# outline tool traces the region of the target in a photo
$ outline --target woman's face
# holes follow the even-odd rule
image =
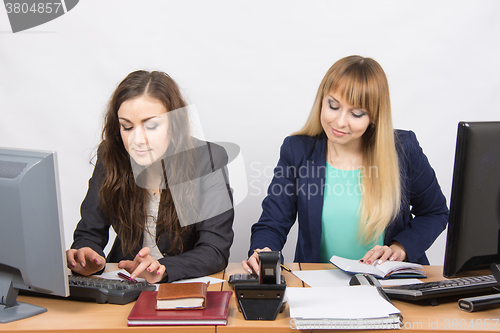
[[[158,100],[143,94],[142,96],[127,100],[122,103],[117,113],[120,125],[120,133],[126,150],[138,165],[146,166],[151,164],[157,160],[166,152],[169,143],[167,110],[163,104]]]
[[[339,94],[333,92],[325,96],[323,100],[320,119],[323,128],[329,140],[334,144],[340,144],[346,147],[351,147],[358,149],[361,147],[361,138],[370,124],[370,118],[367,110],[361,108],[357,108],[349,104],[344,100],[340,98]]]

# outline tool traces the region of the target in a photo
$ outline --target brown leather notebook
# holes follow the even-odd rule
[[[190,283],[168,283],[160,284],[158,289],[156,307],[157,310],[166,310],[197,309],[204,309],[206,305],[207,289],[209,283],[197,282],[192,282]]]

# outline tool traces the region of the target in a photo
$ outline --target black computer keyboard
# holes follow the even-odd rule
[[[390,298],[396,299],[411,300],[416,300],[443,297],[448,296],[461,295],[471,293],[476,293],[492,291],[493,287],[499,286],[496,280],[492,275],[481,275],[483,276],[468,277],[446,280],[404,285],[382,287],[384,291]]]
[[[156,289],[155,285],[145,282],[141,282],[121,280],[110,280],[91,277],[69,275],[69,286],[70,294],[69,299],[93,301],[99,303],[125,304],[129,303],[137,299],[142,291],[150,291]]]

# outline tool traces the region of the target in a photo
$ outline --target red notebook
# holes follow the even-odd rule
[[[157,291],[143,291],[137,300],[128,317],[128,326],[172,325],[227,325],[229,302],[233,291],[207,291],[206,309],[186,310],[156,310],[156,297]]]

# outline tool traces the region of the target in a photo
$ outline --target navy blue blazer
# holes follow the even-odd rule
[[[291,136],[284,139],[280,154],[280,158],[274,172],[274,176],[262,205],[263,211],[259,221],[252,226],[251,246],[249,256],[257,248],[269,247],[272,251],[281,251],[286,241],[288,232],[298,217],[299,229],[294,262],[319,262],[322,227],[323,189],[325,182],[327,137],[323,134],[315,137],[305,136]],[[434,172],[422,150],[413,131],[395,130],[395,139],[400,165],[402,184],[402,208],[398,217],[387,226],[384,241],[385,246],[395,241],[399,242],[405,249],[408,261],[424,264],[429,264],[425,252],[446,227],[449,213],[444,196],[439,185]]]

